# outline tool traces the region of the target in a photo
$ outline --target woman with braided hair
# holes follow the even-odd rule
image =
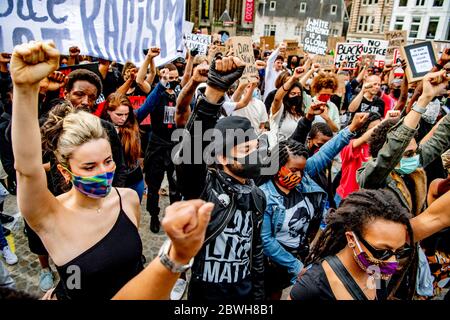
[[[327,226],[314,247],[305,261],[306,267],[300,275],[290,294],[290,299],[297,300],[381,300],[393,297],[401,281],[411,271],[418,270],[412,264],[413,258],[416,254],[415,243],[450,225],[450,213],[444,208],[450,204],[450,193],[448,192],[421,214],[413,218],[406,208],[400,205],[394,196],[385,190],[369,190],[363,189],[351,194],[342,201],[339,209],[330,211],[327,217]],[[409,287],[410,291],[408,297],[412,298],[415,287],[413,283]],[[415,281],[415,275],[409,276],[411,283]]]

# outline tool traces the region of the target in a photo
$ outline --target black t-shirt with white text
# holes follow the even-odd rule
[[[375,96],[372,101],[367,100],[364,96],[359,107],[357,111],[355,112],[364,112],[377,113],[382,117],[384,117],[384,113],[385,105],[383,100],[376,96]]]

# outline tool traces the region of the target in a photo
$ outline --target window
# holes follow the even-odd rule
[[[433,40],[435,38],[436,32],[439,22],[439,17],[430,17],[430,18],[426,35],[427,40],[428,39],[432,39]]]
[[[271,11],[275,11],[276,9],[276,1],[270,1],[270,5],[269,10]]]
[[[372,32],[374,31],[375,17],[373,16],[359,16],[358,27],[358,31],[368,32]]]
[[[380,30],[380,32],[383,32],[389,28],[385,28],[388,26],[386,26],[387,16],[383,16],[382,18],[382,22]]]
[[[264,25],[264,36],[275,36],[276,29],[276,25],[266,25],[268,24]]]
[[[424,6],[425,5],[425,1],[427,0],[416,0],[416,6]]]
[[[444,0],[434,0],[433,5],[433,7],[442,7],[444,2]]]
[[[421,17],[412,17],[411,26],[409,36],[411,38],[417,38],[418,33],[420,25],[421,19]]]
[[[408,0],[399,0],[399,7],[406,7],[408,4]]]
[[[402,30],[403,28],[404,17],[398,16],[397,16],[395,21],[394,30]]]
[[[300,12],[306,12],[306,2],[301,2],[300,5]]]
[[[331,14],[336,14],[337,12],[337,5],[331,5],[331,11],[330,9]]]
[[[294,35],[296,36],[300,36],[302,32],[302,27],[300,26],[296,26],[294,31]]]

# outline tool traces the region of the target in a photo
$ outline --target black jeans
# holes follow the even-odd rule
[[[158,216],[160,211],[159,202],[159,192],[164,176],[166,172],[169,184],[169,198],[171,203],[181,200],[181,196],[177,189],[175,174],[175,168],[171,158],[171,152],[172,148],[155,144],[150,142],[148,146],[144,163],[145,180],[148,188],[146,208],[151,216]]]

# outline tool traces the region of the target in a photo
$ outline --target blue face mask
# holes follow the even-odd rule
[[[419,166],[419,162],[420,160],[419,155],[414,155],[416,156],[406,158],[402,158],[400,162],[400,166],[399,168],[395,168],[395,171],[400,174],[406,175],[410,174],[416,170]]]

